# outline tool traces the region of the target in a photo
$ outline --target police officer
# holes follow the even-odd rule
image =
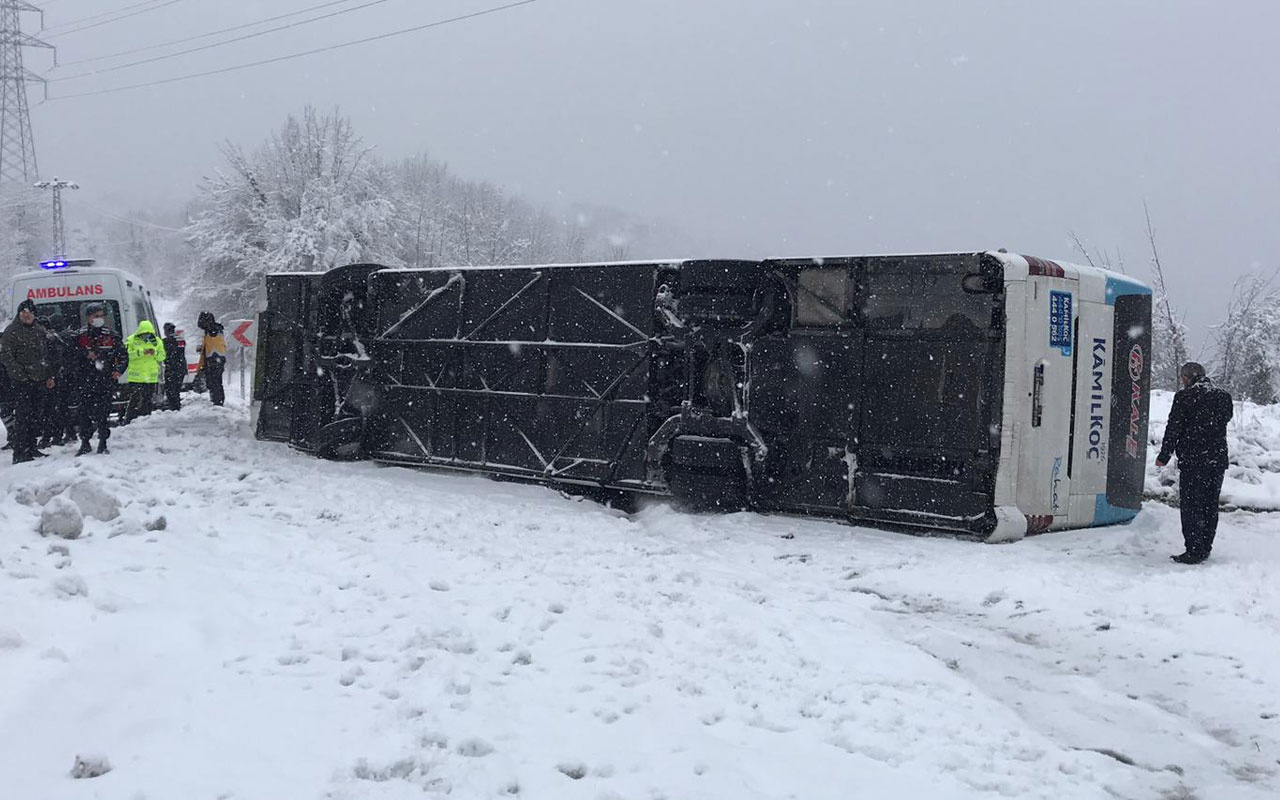
[[[76,342],[77,383],[76,390],[79,407],[79,432],[82,444],[76,455],[85,455],[93,450],[89,442],[97,429],[99,440],[97,453],[108,454],[107,441],[110,436],[108,419],[120,375],[127,370],[127,356],[118,336],[110,327],[106,318],[106,307],[95,302],[86,308],[86,328],[78,334]]]
[[[43,426],[38,447],[49,447],[61,445],[74,440],[74,421],[70,412],[71,400],[70,388],[73,382],[69,374],[71,367],[71,348],[67,341],[63,318],[59,315],[51,317],[38,317],[36,322],[45,328],[52,376],[54,380],[54,386],[46,392],[42,415]]]
[[[164,370],[164,391],[168,410],[178,410],[181,406],[181,391],[187,370],[184,340],[177,336],[175,324],[171,323],[164,323],[163,328],[164,333],[163,342],[165,355]]]
[[[156,336],[153,324],[150,320],[142,320],[139,324],[137,331],[124,341],[129,361],[127,379],[128,387],[127,406],[121,417],[122,424],[127,424],[138,416],[148,416],[152,413],[153,400],[159,380],[161,367],[165,361],[165,351],[161,340]]]
[[[23,463],[45,455],[36,449],[37,440],[41,431],[43,406],[46,392],[54,387],[48,345],[44,328],[36,323],[36,306],[29,298],[19,303],[17,316],[4,332],[0,352],[10,385],[10,400],[13,408],[14,426],[10,436],[13,446],[13,464]]]
[[[1226,427],[1233,415],[1232,399],[1229,393],[1213,384],[1200,363],[1188,362],[1180,368],[1181,389],[1175,395],[1156,465],[1163,468],[1175,454],[1180,475],[1180,506],[1185,552],[1170,558],[1182,564],[1199,564],[1209,557],[1216,533],[1218,521],[1219,497],[1228,460]]]

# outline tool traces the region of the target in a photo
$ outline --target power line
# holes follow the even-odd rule
[[[161,9],[185,0],[166,0],[164,2],[107,19],[77,27],[48,34],[48,38],[55,38],[99,27]]]
[[[352,1],[353,0],[331,0],[324,3],[295,11],[201,34],[103,55],[66,62],[62,62],[60,66],[69,66],[100,61],[149,51],[175,45],[182,44],[261,25]]]
[[[52,25],[42,29],[45,31],[55,30],[61,28],[78,25],[82,23],[101,19],[110,16],[137,8],[141,6],[149,5],[162,1],[160,0],[144,0],[140,2],[120,8],[114,9]],[[42,5],[46,7],[56,0],[46,0]]]
[[[49,79],[48,83],[55,83],[95,76],[141,65],[166,60],[193,53],[199,52],[258,37],[361,10],[389,2],[389,0],[371,0],[360,5],[334,11],[318,16],[290,23],[221,41],[162,55],[68,76]]]
[[[173,233],[187,233],[187,230],[183,228],[175,228],[141,220],[134,219],[116,214],[108,211],[92,203],[83,203],[88,207],[103,216],[120,221]]]
[[[107,94],[167,84],[232,72],[250,68],[272,64],[321,53],[369,43],[501,12],[537,2],[537,0],[519,0],[519,1],[447,19],[329,46],[238,65],[147,82],[105,89],[52,97],[50,101],[72,99]]]

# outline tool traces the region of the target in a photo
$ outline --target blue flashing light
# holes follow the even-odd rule
[[[41,269],[50,270],[62,269],[70,266],[69,262],[63,259],[40,262]]]

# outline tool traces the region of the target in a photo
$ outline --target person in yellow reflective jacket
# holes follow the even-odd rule
[[[127,383],[127,404],[121,416],[121,423],[126,424],[138,416],[145,416],[151,413],[161,366],[164,362],[166,354],[163,342],[156,334],[153,324],[148,320],[143,320],[135,333],[127,338],[125,344],[128,356]]]
[[[223,374],[227,358],[227,349],[223,327],[210,312],[201,312],[198,316],[197,326],[205,333],[199,349],[200,357],[198,370],[204,374],[211,401],[215,405],[222,406],[225,401],[225,393],[223,385]]]

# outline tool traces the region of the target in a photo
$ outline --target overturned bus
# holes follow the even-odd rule
[[[1147,442],[1151,297],[1149,288],[1117,273],[1001,252],[926,255],[405,269],[356,264],[323,273],[274,274],[266,279],[254,390],[257,435],[324,456],[474,471],[591,490],[671,495],[689,507],[773,511],[964,532],[996,541],[1043,531],[1126,522],[1140,510]]]

